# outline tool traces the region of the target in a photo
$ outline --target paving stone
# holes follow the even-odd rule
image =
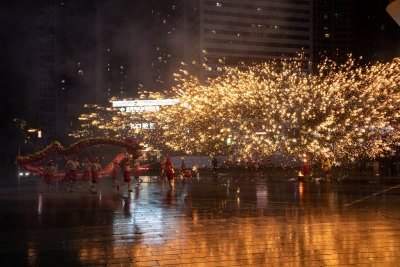
[[[316,266],[398,266],[400,259],[400,189],[396,188],[368,197],[393,186],[392,184],[351,182],[343,183],[286,183],[265,174],[251,175],[240,173],[221,176],[205,176],[198,180],[188,180],[185,184],[177,182],[173,191],[164,183],[144,183],[140,189],[136,189],[130,194],[122,189],[120,193],[111,187],[111,182],[106,179],[99,184],[99,194],[90,194],[86,191],[75,190],[71,195],[60,191],[40,195],[36,183],[22,184],[19,191],[14,188],[1,188],[0,205],[0,235],[2,239],[0,246],[0,261],[6,266],[57,266],[61,265],[102,266]]]

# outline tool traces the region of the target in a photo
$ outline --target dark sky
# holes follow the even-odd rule
[[[4,113],[4,108],[11,109],[19,113],[24,106],[19,104],[24,100],[23,94],[31,82],[30,70],[34,67],[33,56],[33,48],[35,45],[34,33],[35,19],[33,10],[33,6],[29,1],[10,1],[2,2],[0,9],[0,32],[2,40],[1,43],[0,63],[1,71],[1,87],[2,99],[7,104],[2,106],[2,116]]]
[[[35,15],[32,1],[18,1],[2,1],[0,8],[0,32],[1,40],[0,44],[1,48],[0,58],[1,96],[1,117],[2,127],[0,137],[0,145],[2,149],[0,156],[0,170],[2,170],[1,165],[12,166],[15,159],[17,148],[16,140],[18,135],[13,123],[13,118],[23,115],[25,110],[26,93],[32,83],[31,69],[35,67],[33,54],[35,43],[34,35],[35,27]]]

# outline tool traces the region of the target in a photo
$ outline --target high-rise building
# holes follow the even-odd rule
[[[310,70],[313,53],[313,35],[312,0],[269,0],[265,1],[255,0],[219,0],[215,1],[200,0],[200,49],[206,53],[203,58],[209,71],[220,71],[224,65],[236,65],[241,62],[250,63],[262,62],[273,59],[292,58],[298,57],[298,53],[304,53],[303,70]]]
[[[400,56],[400,27],[385,10],[390,1],[360,0],[354,0],[355,20],[354,24],[357,31],[354,32],[355,44],[354,52],[355,56],[363,56],[364,62],[387,61]]]
[[[38,125],[47,136],[50,133],[55,133],[59,119],[57,113],[60,108],[59,100],[62,99],[65,90],[57,90],[56,59],[56,1],[40,1],[38,9],[39,13],[38,18],[39,48],[39,66],[38,71],[39,79],[39,92],[33,95],[37,96],[30,105],[38,107],[36,120],[38,120]]]
[[[38,108],[32,113],[45,138],[55,138],[59,136],[63,136],[73,127],[72,122],[81,109],[83,103],[93,101],[100,96],[96,87],[96,79],[97,75],[95,71],[97,35],[94,30],[96,14],[96,0],[88,0],[82,1],[74,0],[64,1],[42,0],[38,2],[38,14],[37,18],[38,26],[38,89],[33,94],[32,107]]]
[[[314,0],[314,67],[315,67],[326,57],[338,62],[342,62],[346,60],[348,54],[354,50],[354,33],[355,29],[354,22],[355,24],[354,15],[354,0],[349,0],[341,1],[335,0]]]
[[[314,66],[316,66],[326,57],[340,63],[346,60],[348,54],[352,54],[356,58],[362,57],[364,63],[373,62],[379,60],[389,60],[396,56],[400,56],[400,28],[386,11],[386,7],[389,1],[364,0],[314,0]]]

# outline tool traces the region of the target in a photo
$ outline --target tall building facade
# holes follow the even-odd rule
[[[314,0],[314,66],[316,67],[326,57],[338,62],[342,62],[346,60],[348,54],[354,52],[355,41],[354,36],[355,32],[354,5],[354,0]]]
[[[36,96],[30,106],[38,106],[37,115],[38,116],[32,120],[37,120],[37,124],[44,133],[55,133],[59,119],[57,115],[57,112],[60,108],[59,100],[63,97],[64,91],[62,90],[57,90],[57,78],[56,68],[57,64],[56,59],[56,11],[57,7],[55,1],[47,1],[43,0],[38,3],[38,35],[39,50],[38,93],[34,94]]]
[[[367,0],[363,1],[359,0],[354,0],[355,20],[354,24],[356,29],[354,36],[356,45],[353,53],[357,56],[362,56],[364,62],[387,61],[391,60],[395,57],[400,57],[400,27],[385,10],[390,1],[381,1]]]
[[[207,64],[209,72],[222,70],[222,65],[236,65],[241,62],[250,63],[264,62],[268,60],[286,58],[296,58],[299,53],[304,53],[303,70],[310,70],[313,54],[313,23],[312,19],[313,5],[312,0],[269,0],[265,1],[255,0],[200,0],[200,49],[204,51],[203,62]]]
[[[386,7],[390,1],[362,0],[314,0],[314,65],[315,67],[326,57],[340,63],[346,61],[348,53],[357,58],[362,57],[361,63],[365,63],[391,60],[393,57],[400,56],[400,28],[386,11]]]
[[[73,122],[81,110],[83,104],[94,100],[100,95],[96,86],[98,75],[95,70],[96,62],[96,49],[98,36],[94,30],[96,23],[96,15],[98,11],[96,3],[100,0],[71,0],[65,1],[41,0],[37,2],[38,11],[37,16],[38,42],[38,87],[33,94],[31,106],[38,109],[31,112],[37,125],[42,131],[45,138],[54,139],[64,136],[74,127]]]

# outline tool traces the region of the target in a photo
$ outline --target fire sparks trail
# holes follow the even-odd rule
[[[297,61],[271,62],[256,66],[231,68],[226,68],[223,76],[209,79],[203,83],[196,77],[184,70],[175,75],[178,85],[174,90],[175,97],[179,99],[179,104],[162,109],[158,112],[130,113],[99,106],[90,106],[94,111],[80,116],[82,130],[75,132],[74,136],[85,137],[94,135],[98,130],[105,136],[120,137],[126,131],[133,132],[135,139],[187,153],[212,153],[220,150],[225,151],[229,149],[242,156],[267,155],[280,151],[290,155],[298,155],[304,152],[319,154],[324,153],[339,159],[355,160],[359,157],[373,157],[385,153],[389,153],[399,145],[400,89],[400,58],[388,63],[378,63],[364,67],[356,66],[354,59],[350,58],[341,66],[327,60],[320,66],[317,75],[304,74]],[[135,121],[152,121],[156,127],[148,131],[128,128]],[[148,99],[164,99],[167,94],[146,93]],[[233,144],[228,148],[226,141],[229,137]]]

